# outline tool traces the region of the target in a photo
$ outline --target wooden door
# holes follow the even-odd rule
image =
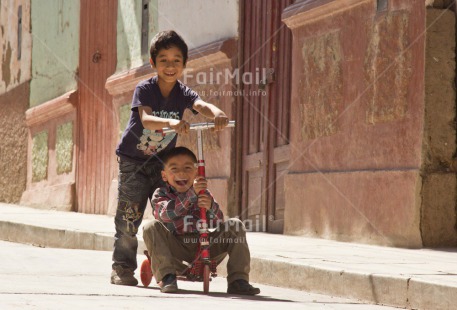
[[[240,2],[242,15],[241,47],[242,51],[240,66],[240,73],[242,77],[253,73],[260,73],[260,82],[253,78],[254,83],[242,83],[241,88],[243,92],[239,120],[242,125],[242,159],[242,179],[241,216],[243,220],[249,220],[249,224],[256,230],[278,233],[282,233],[283,229],[284,209],[284,187],[283,176],[287,171],[289,156],[288,144],[289,138],[289,129],[291,58],[291,32],[281,21],[281,15],[284,8],[291,4],[293,0],[270,1],[254,0]]]
[[[78,212],[98,214],[103,214],[107,213],[109,188],[113,176],[112,161],[114,151],[112,138],[114,128],[113,124],[117,114],[113,110],[111,97],[105,89],[105,83],[108,77],[114,73],[116,65],[117,0],[106,0],[100,1],[80,0],[80,48],[78,88],[80,97],[77,109],[77,125],[78,131],[77,152],[76,203]]]

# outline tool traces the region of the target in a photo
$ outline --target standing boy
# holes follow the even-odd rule
[[[206,209],[208,225],[217,229],[209,233],[211,259],[220,263],[228,253],[229,257],[227,264],[227,277],[228,285],[227,292],[231,294],[252,295],[260,294],[260,290],[249,284],[250,260],[250,254],[246,238],[246,233],[244,225],[239,219],[235,218],[223,222],[223,214],[207,187],[206,179],[197,175],[197,160],[195,154],[185,147],[178,147],[169,151],[163,158],[164,167],[161,173],[166,186],[156,189],[152,199],[152,203],[156,220],[152,220],[144,228],[143,237],[151,258],[151,269],[163,293],[173,293],[178,291],[176,275],[182,273],[187,267],[182,261],[192,263],[196,256],[198,248],[198,230],[200,218],[200,208]]]
[[[159,33],[152,39],[150,49],[150,65],[157,70],[157,75],[138,84],[134,92],[130,118],[117,149],[116,153],[119,157],[119,174],[118,203],[115,219],[115,226],[116,230],[113,257],[111,280],[112,284],[136,286],[138,282],[134,275],[137,265],[136,257],[138,244],[136,236],[147,203],[155,189],[163,185],[161,177],[162,163],[160,157],[167,151],[175,147],[177,138],[176,133],[187,133],[190,125],[182,119],[184,112],[186,108],[213,120],[215,124],[215,130],[221,130],[227,125],[229,121],[225,113],[215,106],[201,100],[197,93],[193,91],[178,80],[182,74],[188,58],[188,47],[182,38],[174,31],[164,31]],[[175,133],[163,135],[159,130],[165,127],[175,128]]]

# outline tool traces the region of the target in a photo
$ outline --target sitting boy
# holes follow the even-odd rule
[[[218,227],[209,233],[211,259],[216,260],[219,264],[228,253],[227,276],[228,285],[227,294],[257,295],[261,291],[249,284],[250,258],[249,248],[246,242],[246,234],[244,225],[239,219],[233,218],[223,223],[223,214],[218,204],[207,189],[207,181],[202,177],[197,176],[197,160],[195,154],[190,150],[184,147],[176,147],[165,154],[163,161],[162,179],[166,182],[166,187],[158,188],[154,193],[152,200],[155,219],[146,225],[143,232],[143,237],[151,258],[151,265],[153,273],[163,292],[167,293],[178,292],[176,274],[181,272],[187,267],[181,261],[192,262],[195,258],[198,247],[198,236],[197,223],[200,218],[200,207],[207,209],[208,227]],[[204,193],[197,196],[203,189]]]

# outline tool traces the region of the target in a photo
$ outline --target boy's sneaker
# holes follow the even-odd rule
[[[135,286],[138,284],[138,280],[134,277],[134,273],[131,269],[127,268],[123,268],[122,266],[117,266],[112,270],[111,277],[111,283],[116,285],[120,285]]]
[[[166,293],[174,293],[178,291],[177,280],[176,275],[174,274],[168,274],[166,275],[165,275],[159,285],[160,287],[161,292]]]
[[[231,294],[246,295],[256,295],[260,293],[260,289],[256,288],[251,285],[247,281],[242,279],[239,279],[232,282],[228,285],[227,293]]]

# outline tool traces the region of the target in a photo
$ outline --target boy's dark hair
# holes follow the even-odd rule
[[[188,55],[188,49],[187,45],[183,39],[175,31],[171,30],[163,31],[156,34],[151,41],[150,50],[150,56],[154,64],[156,64],[156,59],[158,54],[161,49],[168,49],[174,46],[178,48],[182,52],[183,58],[183,63],[185,66],[187,61]]]
[[[178,147],[173,148],[165,153],[162,157],[162,160],[164,167],[170,159],[177,156],[181,155],[185,155],[192,159],[193,163],[197,163],[197,159],[195,154],[189,149],[185,147],[180,146]]]

